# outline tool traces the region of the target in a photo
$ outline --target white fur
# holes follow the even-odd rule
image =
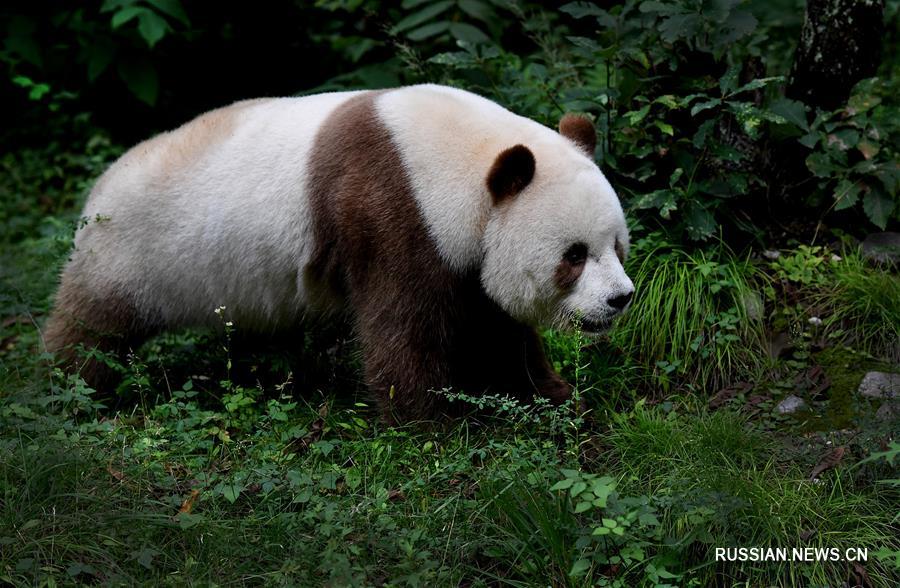
[[[585,158],[575,163],[561,152],[555,158],[539,149],[535,152],[537,163],[535,179],[518,197],[492,215],[485,234],[486,254],[482,268],[482,281],[486,291],[514,317],[526,322],[567,328],[576,317],[607,325],[619,311],[609,305],[606,300],[632,292],[634,288],[615,253],[616,241],[627,251],[629,243],[627,229],[618,199],[599,169]],[[553,279],[555,269],[569,246],[579,242],[588,246],[588,258],[583,271],[571,290],[561,293]]]
[[[226,305],[229,317],[255,327],[274,329],[295,323],[307,305],[309,293],[304,290],[303,269],[310,259],[313,244],[310,213],[305,190],[306,164],[317,130],[329,114],[354,93],[332,93],[297,99],[274,99],[249,106],[238,112],[233,134],[207,149],[200,158],[178,167],[165,160],[180,157],[171,150],[196,121],[137,146],[113,165],[95,187],[83,214],[90,220],[98,215],[109,220],[91,221],[77,235],[72,263],[80,266],[78,276],[98,287],[120,289],[136,297],[137,308],[170,324],[210,324],[218,320],[213,312],[216,306]]]
[[[231,318],[261,329],[280,329],[298,321],[316,293],[306,291],[303,276],[312,252],[313,238],[306,189],[307,163],[316,133],[331,112],[355,93],[333,93],[301,98],[282,98],[241,105],[232,113],[233,129],[198,154],[179,152],[202,118],[137,146],[115,163],[98,182],[83,212],[92,221],[78,232],[71,268],[81,283],[99,293],[128,292],[142,311],[171,325],[215,323],[214,306],[225,305]],[[377,97],[377,111],[398,146],[429,232],[446,264],[459,272],[479,268],[486,292],[511,315],[526,322],[561,325],[576,315],[603,322],[615,314],[606,299],[634,290],[613,251],[617,239],[627,249],[628,235],[619,201],[596,165],[572,143],[554,131],[512,113],[479,96],[449,88],[425,84],[387,92]],[[486,176],[498,153],[518,143],[529,147],[538,161],[534,180],[516,197],[495,207],[486,188]],[[567,248],[578,240],[588,245],[590,258],[581,277],[568,294],[561,294],[553,283],[553,271]]]

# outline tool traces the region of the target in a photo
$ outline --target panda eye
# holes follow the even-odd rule
[[[615,244],[615,252],[618,258],[620,263],[624,263],[625,257],[625,253],[624,248],[621,243],[617,238]]]
[[[583,243],[575,243],[567,249],[563,256],[564,260],[573,265],[579,265],[585,263],[587,256],[587,246]]]

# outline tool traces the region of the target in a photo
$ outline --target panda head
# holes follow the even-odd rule
[[[622,267],[629,248],[629,236],[621,206],[614,191],[593,160],[596,136],[592,123],[586,118],[566,114],[560,123],[560,136],[550,132],[526,146],[518,143],[498,153],[485,180],[493,203],[484,233],[481,281],[486,293],[511,316],[525,323],[565,329],[576,327],[587,333],[603,333],[627,307],[635,289]]]

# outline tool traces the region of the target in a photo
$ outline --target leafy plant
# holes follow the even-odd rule
[[[859,82],[845,107],[833,112],[820,112],[799,141],[803,145],[814,150],[806,159],[806,166],[817,179],[819,190],[836,212],[860,206],[870,222],[884,231],[891,219],[900,218],[900,119],[900,107],[893,101],[898,87],[896,81],[873,78]]]

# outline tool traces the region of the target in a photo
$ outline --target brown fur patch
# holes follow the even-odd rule
[[[99,391],[106,392],[105,388],[112,384],[113,374],[107,366],[93,359],[80,357],[77,348],[80,344],[86,350],[96,349],[107,353],[121,354],[131,348],[135,348],[147,337],[155,331],[155,327],[151,322],[141,318],[126,294],[113,291],[105,293],[96,292],[78,280],[77,272],[70,263],[63,273],[60,286],[57,292],[53,310],[45,326],[43,337],[46,350],[54,354],[61,365],[69,372],[77,371],[87,383]]]
[[[554,283],[562,290],[566,290],[572,287],[582,273],[585,266],[585,262],[577,263],[573,263],[565,258],[560,261],[555,270],[554,275]]]
[[[593,159],[597,141],[596,132],[593,122],[587,116],[567,113],[560,120],[558,128],[560,134],[574,142],[586,152]]]
[[[487,176],[487,185],[492,196],[495,204],[499,203],[518,194],[532,181],[535,171],[535,159],[533,154],[526,146],[519,144],[502,151],[496,158]]]
[[[346,298],[363,350],[366,382],[378,398],[386,421],[393,422],[434,418],[450,408],[443,397],[431,391],[451,387],[476,395],[484,390],[528,396],[537,390],[558,402],[564,399],[568,389],[547,364],[537,333],[507,316],[483,292],[477,272],[461,275],[453,273],[440,257],[429,235],[399,152],[384,124],[379,120],[374,106],[378,93],[370,92],[351,98],[335,110],[319,131],[309,165],[309,187],[316,243],[313,259],[305,275],[309,287],[327,289]]]

